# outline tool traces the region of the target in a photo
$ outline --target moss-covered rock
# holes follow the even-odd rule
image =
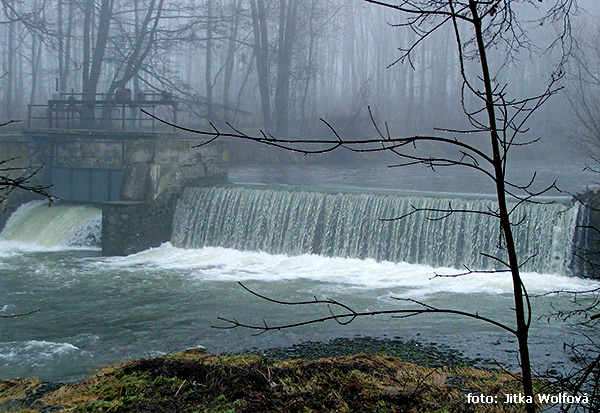
[[[331,412],[465,412],[522,411],[523,405],[484,405],[468,404],[466,393],[496,395],[504,401],[504,393],[519,393],[520,383],[509,373],[484,371],[463,365],[436,367],[421,366],[379,353],[326,358],[315,360],[274,360],[255,355],[209,355],[199,351],[189,351],[167,356],[128,362],[108,367],[86,381],[71,384],[40,394],[39,389],[43,384],[37,381],[0,380],[0,400],[5,408],[27,408],[33,411],[88,412]],[[32,395],[37,395],[32,403]]]

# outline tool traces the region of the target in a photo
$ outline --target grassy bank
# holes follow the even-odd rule
[[[361,354],[315,359],[282,360],[250,354],[217,356],[206,354],[199,349],[155,358],[127,362],[107,367],[91,378],[82,382],[60,386],[43,383],[35,379],[0,380],[0,411],[41,412],[292,412],[499,412],[522,411],[522,404],[503,404],[505,393],[519,393],[520,385],[515,377],[507,373],[479,370],[461,363],[437,367],[420,365],[381,353]],[[498,396],[499,404],[488,405],[468,403],[468,393]]]

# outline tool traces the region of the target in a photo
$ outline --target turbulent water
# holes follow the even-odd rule
[[[23,244],[24,249],[29,245],[37,247],[53,248],[78,247],[98,247],[100,244],[102,219],[101,210],[94,207],[83,205],[56,204],[50,205],[43,201],[33,201],[21,206],[8,220],[0,236],[0,240]]]
[[[217,317],[235,317],[241,321],[261,323],[263,318],[272,324],[303,320],[328,314],[328,308],[282,307],[267,303],[245,292],[236,282],[240,281],[259,292],[279,299],[304,300],[314,297],[330,297],[352,305],[358,312],[408,307],[393,298],[413,298],[441,307],[477,312],[513,325],[511,281],[503,273],[454,278],[434,278],[435,273],[450,273],[457,270],[446,267],[363,258],[334,257],[312,254],[270,253],[212,246],[181,248],[169,244],[126,257],[100,257],[98,249],[76,240],[96,239],[100,211],[94,208],[69,205],[48,207],[40,203],[25,205],[14,214],[0,238],[0,314],[9,315],[41,310],[28,316],[14,319],[0,318],[0,377],[38,376],[45,380],[67,381],[85,378],[94,368],[123,359],[145,357],[203,345],[215,353],[293,344],[305,340],[321,340],[337,336],[372,335],[412,339],[444,345],[474,358],[494,358],[509,368],[517,367],[516,345],[512,337],[488,325],[450,316],[418,317],[402,320],[379,317],[358,320],[346,327],[328,323],[256,336],[245,330],[217,330],[210,325],[225,325]],[[527,272],[523,277],[530,293],[541,296],[533,299],[532,349],[537,369],[570,369],[570,361],[562,343],[581,339],[571,321],[548,323],[538,317],[551,311],[551,307],[568,308],[586,303],[588,299],[584,294],[575,305],[567,295],[542,295],[557,290],[583,290],[597,287],[599,282],[563,275],[558,272],[541,273]],[[256,230],[246,236],[260,236]]]
[[[356,192],[334,193],[319,191],[269,189],[243,186],[236,187],[187,188],[178,205],[173,226],[173,245],[186,248],[199,248],[205,246],[221,246],[244,250],[292,254],[312,253],[320,255],[355,258],[373,258],[380,261],[405,262],[459,268],[487,269],[499,267],[498,262],[488,257],[493,255],[507,261],[497,247],[500,243],[498,220],[486,214],[495,209],[494,201],[480,197],[458,198]],[[570,229],[574,224],[575,210],[560,203],[544,205],[520,205],[514,212],[512,221],[520,223],[514,228],[520,258],[525,270],[562,273],[568,260],[571,245],[569,241]],[[387,221],[381,220],[409,215],[416,210],[423,210],[401,220]],[[449,210],[458,211],[451,214],[440,212]]]

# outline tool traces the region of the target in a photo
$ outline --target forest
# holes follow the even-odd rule
[[[559,390],[573,398],[593,393],[593,405],[581,401],[584,410],[596,411],[599,380],[597,242],[598,190],[589,190],[596,184],[582,174],[585,161],[596,178],[600,161],[600,30],[598,4],[587,0],[0,0],[0,124],[9,139],[13,128],[32,135],[29,146],[11,142],[21,151],[16,155],[0,154],[0,166],[32,153],[31,166],[0,169],[7,173],[24,171],[22,179],[5,184],[4,202],[13,187],[43,195],[47,201],[32,201],[16,207],[0,236],[0,268],[10,304],[0,310],[0,319],[12,320],[0,344],[10,363],[0,368],[0,377],[37,376],[44,380],[85,380],[90,370],[103,363],[148,355],[170,355],[175,348],[220,354],[327,340],[339,334],[333,327],[350,325],[346,337],[386,337],[407,341],[409,350],[422,342],[462,354],[486,370],[491,359],[501,368],[520,370],[518,390],[503,394],[516,411],[533,412]],[[200,402],[224,410],[269,411],[234,390],[219,388],[228,378],[217,369],[203,377],[187,374],[194,369],[205,371],[213,359],[204,355],[188,364],[190,352],[104,371],[105,378],[115,373],[119,387],[134,366],[135,376],[167,383],[165,393],[176,399],[183,389],[180,412],[199,402],[206,377],[219,377],[216,396]],[[377,397],[390,397],[386,412],[420,399],[430,404],[409,411],[436,411],[464,396],[456,412],[497,391],[463,386],[468,380],[464,370],[454,384],[441,377],[448,398],[440,406],[428,401],[412,384]],[[322,162],[372,159],[367,168],[304,168],[304,165],[268,165],[262,170],[234,164],[244,156],[247,145],[264,145],[252,159],[263,165],[273,160],[309,158],[336,152]],[[111,409],[129,404],[163,410],[162,398],[96,394]],[[404,166],[444,171],[412,188]],[[249,359],[241,362],[265,379],[262,402],[271,403],[276,383]],[[319,411],[357,411],[338,396],[315,407]],[[327,382],[327,390],[337,388],[354,401],[354,387],[376,395],[367,382],[340,386]],[[38,400],[47,409],[70,404],[70,399]],[[482,192],[468,172],[475,172],[487,181]],[[176,133],[154,133],[155,120]],[[142,118],[150,116],[153,134],[145,134]],[[234,138],[232,146],[212,144],[217,138]],[[152,386],[132,382],[132,395]],[[285,156],[270,156],[267,147],[281,148]],[[397,167],[398,176],[374,166]],[[407,323],[391,330],[389,319]],[[302,314],[272,309],[280,305]],[[46,208],[56,198],[67,202]],[[40,324],[38,311],[50,316]],[[384,184],[395,180],[393,193]]]
[[[1,119],[26,119],[30,104],[45,104],[49,99],[101,94],[112,96],[121,89],[128,89],[134,98],[150,93],[168,93],[180,102],[179,122],[190,127],[228,121],[238,126],[262,128],[279,136],[317,136],[325,131],[318,118],[327,118],[345,137],[352,138],[372,132],[366,107],[372,107],[375,114],[395,126],[395,132],[402,134],[422,133],[436,127],[459,127],[463,121],[460,99],[462,82],[458,68],[457,49],[451,32],[442,30],[436,31],[427,42],[420,42],[410,59],[402,59],[402,48],[414,43],[419,34],[397,27],[403,24],[401,13],[359,1],[335,0],[204,0],[2,0],[2,18],[0,22],[0,45],[3,57],[0,76]],[[593,106],[580,104],[587,96],[580,95],[598,87],[597,67],[600,51],[594,6],[584,2],[582,10],[572,17],[572,34],[577,43],[577,55],[588,57],[570,59],[563,81],[564,95],[550,102],[531,124],[537,133],[547,135],[550,143],[564,142],[564,137],[575,133],[578,116],[585,115],[572,109]],[[496,76],[508,85],[514,95],[530,95],[542,90],[556,63],[556,53],[548,51],[547,39],[555,39],[554,27],[546,27],[537,31],[524,53],[508,58],[499,51],[495,59],[502,59],[502,70]]]

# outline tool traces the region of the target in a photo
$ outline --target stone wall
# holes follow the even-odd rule
[[[202,184],[207,180],[213,181],[218,180],[227,181],[227,168],[226,147],[223,141],[198,148],[193,147],[199,143],[198,139],[180,138],[176,140],[161,140],[129,142],[125,147],[123,166],[123,182],[121,188],[121,200],[152,201],[158,199],[162,194],[171,192],[184,186]]]
[[[573,259],[571,263],[571,272],[576,275],[592,278],[600,279],[600,189],[594,189],[576,195],[574,204],[578,209],[577,221],[574,229],[573,240]]]
[[[104,203],[102,207],[102,251],[103,255],[129,255],[150,248],[158,246],[162,243],[171,240],[171,226],[174,209],[177,199],[174,195],[168,199],[164,199],[159,202],[149,202],[121,201]]]
[[[219,141],[199,148],[194,147],[203,141],[195,136],[180,136],[176,134],[164,132],[158,133],[132,132],[32,130],[27,130],[25,139],[29,146],[28,151],[22,136],[17,149],[16,141],[9,144],[15,147],[15,152],[24,153],[30,164],[38,166],[45,165],[43,176],[52,184],[51,168],[61,169],[61,178],[64,179],[64,171],[72,168],[75,174],[82,170],[115,170],[122,171],[119,200],[138,201],[151,201],[157,199],[161,194],[174,188],[190,184],[202,183],[206,179],[212,180],[216,179],[227,180],[227,152],[225,142]],[[68,200],[94,202],[94,199],[70,199],[62,194]]]
[[[65,131],[45,130],[27,130],[22,134],[0,135],[0,158],[19,157],[22,166],[42,167],[36,179],[40,183],[54,186],[65,201],[96,202],[100,199],[112,200],[103,204],[103,228],[102,243],[104,255],[121,255],[134,253],[170,240],[171,225],[175,204],[184,187],[192,185],[213,185],[227,180],[227,146],[225,142],[218,141],[202,147],[194,147],[203,141],[195,136],[182,136],[172,133],[152,133],[96,131]],[[118,177],[118,200],[116,194],[98,197],[98,182],[107,182],[106,192],[115,193],[115,179],[100,179],[102,170],[109,177]],[[20,195],[16,193],[9,200],[12,209],[32,197],[26,193]],[[0,230],[9,215],[8,211],[0,216]],[[95,190],[72,190],[86,186]]]

